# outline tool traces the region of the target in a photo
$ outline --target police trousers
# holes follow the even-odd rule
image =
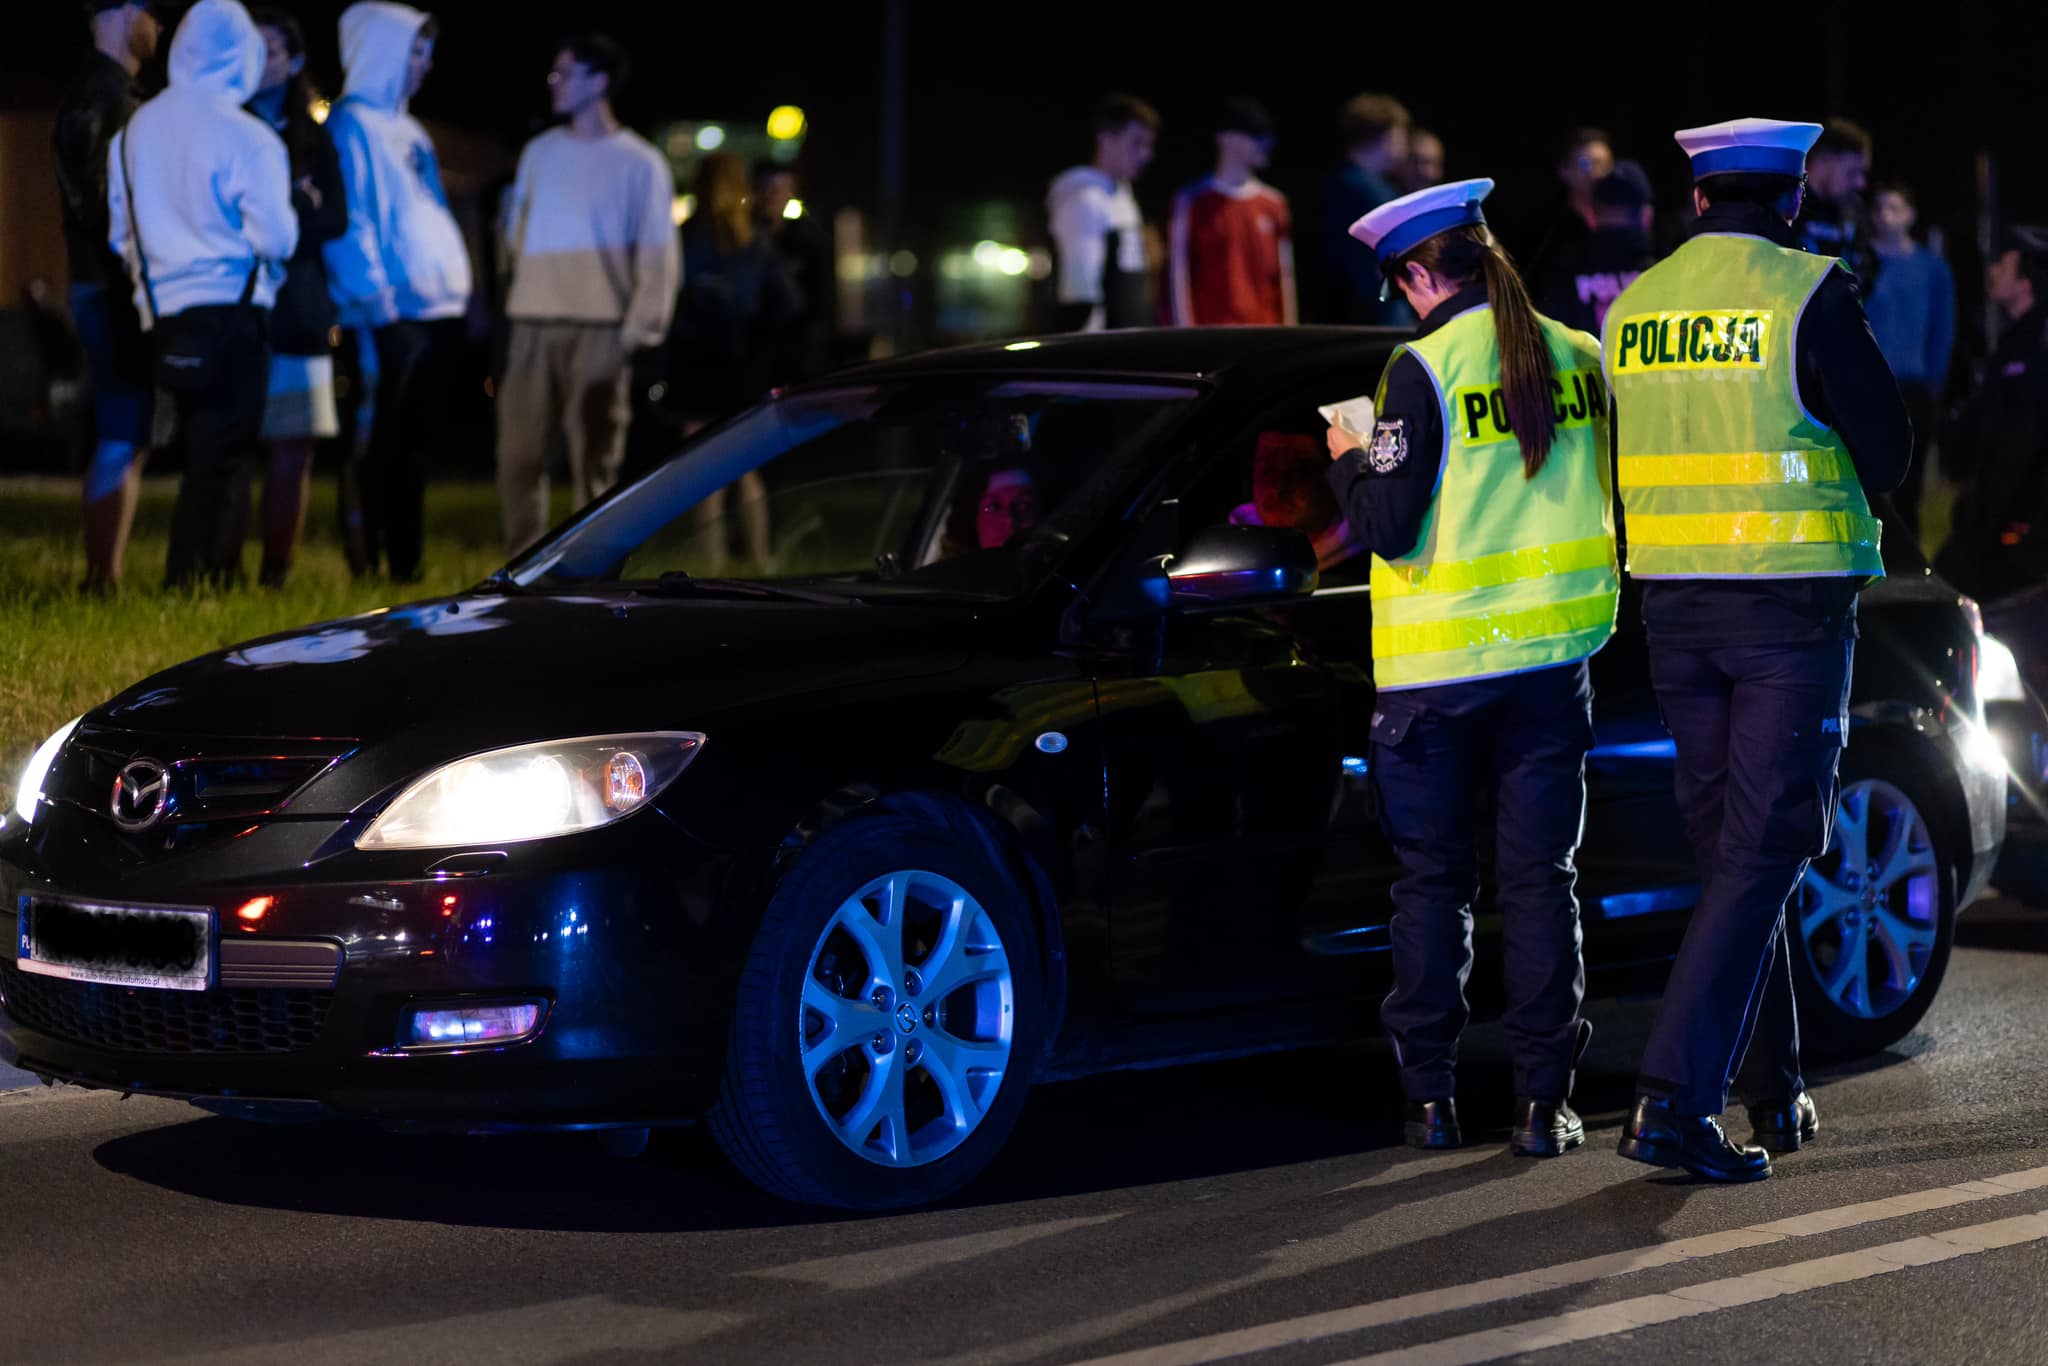
[[[1676,793],[1701,875],[1703,888],[1682,940],[1646,1046],[1638,1082],[1639,1092],[1668,1099],[1679,1113],[1719,1115],[1733,1091],[1749,1104],[1781,1105],[1803,1089],[1785,907],[1809,861],[1827,848],[1835,804],[1854,642],[1671,648],[1651,641],[1651,676],[1663,717],[1677,745]]]
[[[1453,1096],[1459,1037],[1470,1015],[1465,990],[1473,962],[1472,907],[1479,890],[1480,795],[1491,785],[1497,793],[1495,832],[1496,901],[1503,920],[1505,1015],[1517,1094],[1552,1100],[1567,1098],[1582,1037],[1580,1010],[1585,985],[1574,863],[1585,815],[1584,762],[1592,742],[1591,687],[1585,660],[1502,677],[1381,694],[1372,720],[1372,765],[1382,827],[1406,871],[1392,888],[1391,942],[1396,985],[1382,1004],[1381,1019],[1397,1053],[1404,1090],[1413,1100]]]

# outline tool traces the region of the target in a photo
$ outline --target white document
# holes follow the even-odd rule
[[[1319,406],[1318,411],[1332,426],[1336,426],[1358,435],[1370,437],[1374,431],[1375,411],[1372,396],[1359,396],[1336,404]]]

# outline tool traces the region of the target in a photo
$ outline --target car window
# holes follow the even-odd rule
[[[1149,448],[1149,440],[1198,396],[1197,390],[1163,385],[951,378],[787,396],[762,405],[714,432],[525,556],[508,573],[520,584],[640,583],[678,574],[763,580],[890,582],[901,587],[987,594],[1016,593],[1043,559],[1030,548],[1064,540],[1096,481]]]
[[[1301,531],[1316,545],[1323,587],[1339,587],[1365,583],[1369,576],[1370,560],[1353,536],[1326,478],[1330,462],[1324,433],[1328,427],[1315,408],[1351,396],[1347,393],[1316,397],[1310,392],[1274,405],[1224,441],[1181,500],[1182,544],[1201,528],[1219,524],[1290,527]]]

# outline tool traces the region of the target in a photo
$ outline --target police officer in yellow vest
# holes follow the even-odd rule
[[[1585,660],[1611,636],[1618,597],[1605,395],[1595,339],[1537,315],[1517,271],[1489,232],[1480,207],[1493,182],[1479,179],[1432,188],[1377,207],[1350,228],[1422,319],[1417,337],[1397,349],[1380,382],[1371,433],[1332,429],[1330,485],[1372,557],[1373,660],[1377,694],[1370,752],[1384,829],[1406,870],[1393,889],[1392,945],[1396,985],[1381,1007],[1408,1097],[1406,1138],[1420,1148],[1461,1144],[1454,1099],[1455,1068],[1472,959],[1472,905],[1479,891],[1474,796],[1488,786],[1497,788],[1496,869],[1517,1106],[1514,1151],[1554,1157],[1583,1143],[1583,1125],[1568,1103],[1574,1065],[1590,1030],[1580,1017],[1584,980],[1573,858],[1583,829],[1591,692]]]
[[[1677,752],[1676,787],[1703,884],[1645,1049],[1635,1109],[1619,1141],[1622,1155],[1722,1182],[1763,1179],[1771,1151],[1792,1152],[1817,1134],[1818,1118],[1801,1076],[1784,908],[1808,861],[1827,847],[1846,718],[1858,588],[1882,574],[1879,528],[1865,497],[1898,485],[1910,459],[1911,431],[1899,391],[1871,334],[1848,271],[1838,260],[1797,250],[1790,226],[1802,206],[1805,154],[1822,130],[1816,125],[1747,118],[1676,134],[1692,162],[1698,220],[1685,244],[1622,293],[1604,320],[1603,358],[1615,406],[1617,464],[1629,572],[1640,580],[1652,680]],[[1718,1125],[1732,1088],[1747,1104],[1753,1142],[1738,1146]]]

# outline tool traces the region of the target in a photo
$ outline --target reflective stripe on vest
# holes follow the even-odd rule
[[[1611,632],[1616,610],[1615,596],[1603,592],[1557,604],[1430,622],[1374,627],[1373,643],[1376,665],[1380,657],[1477,650],[1484,647],[1573,636],[1598,628],[1603,639]]]
[[[1497,586],[1515,581],[1616,565],[1616,551],[1613,539],[1603,535],[1555,545],[1531,547],[1454,562],[1426,564],[1401,563],[1397,566],[1376,558],[1372,567],[1371,592],[1375,600],[1421,592],[1450,593]]]
[[[1879,531],[1841,438],[1804,409],[1796,382],[1796,335],[1802,311],[1836,262],[1746,235],[1706,235],[1694,239],[1637,279],[1610,307],[1602,356],[1617,409],[1618,482],[1625,510],[1630,573],[1647,578],[1882,576]]]
[[[1548,321],[1543,324],[1552,354],[1555,436],[1545,467],[1532,479],[1525,477],[1521,449],[1507,424],[1492,311],[1481,306],[1404,346],[1429,372],[1442,405],[1446,450],[1411,452],[1410,459],[1442,458],[1442,475],[1413,552],[1391,561],[1375,555],[1371,573],[1374,679],[1382,691],[1419,687],[1565,664],[1591,654],[1612,634],[1618,585],[1606,443],[1605,391],[1592,338]]]

